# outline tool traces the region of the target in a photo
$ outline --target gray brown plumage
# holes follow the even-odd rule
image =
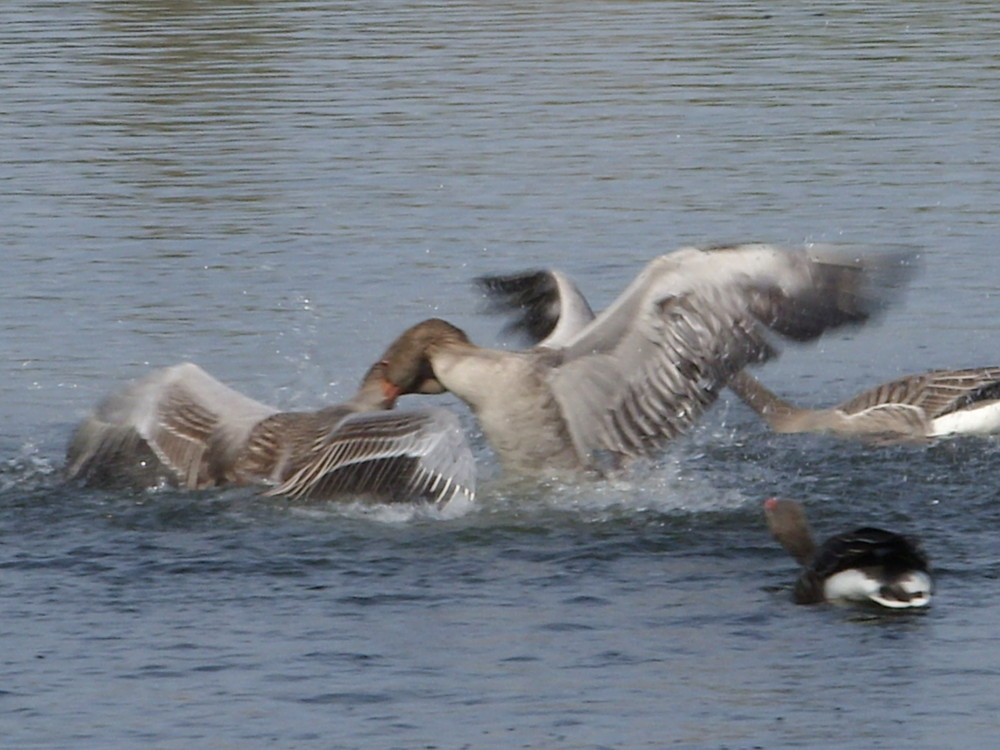
[[[390,413],[400,390],[385,381],[382,363],[371,368],[354,397],[347,402],[312,412],[281,412],[232,390],[192,363],[186,363],[154,372],[105,399],[76,430],[67,451],[66,477],[94,485],[119,484],[142,487],[165,483],[189,489],[202,489],[230,484],[263,484],[270,488],[266,494],[314,499],[365,496],[384,501],[424,500],[443,505],[457,496],[473,498],[475,485],[474,463],[457,418],[443,408]]]
[[[992,434],[1000,429],[1000,366],[955,370],[940,370],[905,376],[874,387],[834,407],[823,409],[807,409],[793,405],[777,396],[746,372],[737,373],[729,383],[730,387],[776,431],[781,433],[814,432],[857,438],[876,444],[924,442],[934,438],[965,434]]]
[[[401,385],[414,377],[414,369],[429,366],[436,381],[471,405],[488,439],[509,471],[531,474],[602,469],[649,453],[689,428],[712,403],[733,374],[749,363],[774,357],[773,333],[801,342],[816,337],[829,327],[865,321],[882,300],[873,291],[873,277],[884,273],[893,277],[903,272],[897,262],[882,264],[789,251],[762,244],[706,249],[688,248],[653,259],[610,308],[557,341],[516,352],[483,349],[472,344],[462,331],[441,320],[427,320],[404,333],[386,354],[388,380]]]
[[[872,388],[835,407],[824,409],[806,409],[793,405],[777,396],[744,370],[734,374],[728,385],[777,432],[822,432],[859,439],[878,445],[909,442],[919,443],[942,437],[961,435],[987,435],[1000,431],[1000,366],[954,370],[943,369],[899,378]],[[482,277],[477,281],[490,300],[490,310],[515,314],[505,330],[521,333],[541,347],[558,347],[565,339],[587,325],[594,317],[585,299],[573,282],[558,271],[536,270],[507,275]]]

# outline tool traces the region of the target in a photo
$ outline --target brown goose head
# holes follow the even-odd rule
[[[433,318],[421,322],[404,331],[386,350],[379,364],[384,368],[384,375],[388,387],[398,389],[397,395],[410,393],[439,394],[447,390],[436,377],[431,364],[431,356],[436,349],[456,344],[469,345],[469,339],[463,331],[441,319]]]
[[[386,370],[384,362],[380,361],[372,365],[363,377],[353,398],[348,403],[363,411],[372,410],[385,410],[392,409],[401,391],[386,379]]]

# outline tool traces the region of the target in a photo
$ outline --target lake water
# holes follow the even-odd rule
[[[790,399],[825,406],[899,374],[939,367],[996,365],[1000,172],[1000,9],[976,2],[417,2],[8,0],[0,28],[2,285],[0,327],[7,366],[0,388],[0,730],[7,748],[561,748],[993,747],[1000,732],[1000,508],[995,480],[1000,450],[993,440],[874,450],[821,438],[770,435],[738,401],[727,397],[694,431],[628,481],[571,487],[505,480],[467,412],[449,396],[471,433],[482,474],[478,506],[458,518],[421,509],[262,501],[252,491],[113,493],[62,487],[58,476],[71,428],[111,388],[156,367],[190,359],[242,392],[282,407],[314,407],[347,397],[366,366],[402,328],[431,315],[449,318],[482,344],[497,343],[501,322],[483,313],[471,277],[544,265],[570,271],[598,307],[610,301],[652,256],[686,244],[750,240],[904,245],[921,249],[922,273],[879,322],[790,350],[758,375]],[[772,494],[802,498],[820,534],[872,523],[920,535],[935,567],[938,595],[929,611],[898,616],[790,604],[794,565],[766,533],[759,503]]]

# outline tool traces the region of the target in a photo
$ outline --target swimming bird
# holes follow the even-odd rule
[[[808,409],[795,406],[780,398],[745,371],[737,373],[729,382],[729,387],[777,433],[826,433],[881,445],[900,443],[924,443],[933,439],[966,435],[989,435],[1000,431],[1000,366],[952,370],[939,370],[901,377],[868,390],[834,407],[823,409]]]
[[[429,375],[469,405],[505,469],[517,474],[545,475],[614,470],[636,458],[645,456],[688,429],[715,400],[732,375],[746,365],[775,357],[774,333],[795,341],[813,340],[829,327],[865,321],[881,301],[873,289],[903,273],[898,257],[891,262],[848,260],[835,253],[806,254],[759,243],[706,249],[685,248],[652,260],[609,308],[586,323],[568,325],[526,351],[504,351],[477,347],[461,330],[441,319],[427,319],[404,332],[386,351],[386,379],[406,390],[408,382]],[[590,309],[579,307],[583,320]]]
[[[771,498],[764,502],[765,515],[772,534],[803,568],[794,588],[793,599],[797,604],[812,604],[824,601],[871,602],[890,608],[925,607],[931,601],[932,581],[926,556],[910,538],[878,528],[864,527],[831,537],[818,547],[814,541],[801,504],[794,500]]]
[[[456,415],[443,408],[390,412],[401,390],[386,381],[382,362],[371,367],[356,393],[349,401],[312,412],[279,412],[228,387],[191,362],[154,371],[105,399],[77,428],[68,447],[66,477],[92,485],[154,486],[162,482],[188,489],[254,484],[269,486],[264,495],[324,500],[358,495],[383,502],[423,500],[442,506],[459,497],[472,501],[475,491],[475,463]],[[416,392],[435,392],[441,389],[432,379],[421,379],[410,384]]]

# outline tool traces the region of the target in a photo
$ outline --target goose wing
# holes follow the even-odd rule
[[[475,281],[487,297],[489,311],[513,315],[503,332],[520,334],[539,347],[557,348],[566,344],[594,319],[594,314],[587,301],[573,280],[561,272],[553,270],[530,270],[513,274],[480,276]]]
[[[268,491],[268,495],[283,495],[295,498],[328,499],[346,495],[368,496],[384,502],[423,500],[442,506],[459,497],[472,500],[475,494],[475,463],[463,430],[456,416],[446,409],[433,408],[413,411],[354,413],[335,423],[315,427],[311,439],[286,473],[283,481]]]
[[[905,376],[870,389],[841,404],[838,408],[848,414],[855,414],[888,404],[905,404],[920,410],[925,414],[927,419],[933,419],[968,407],[979,401],[1000,399],[1000,366],[957,370],[941,370],[915,375]]]
[[[732,375],[746,365],[775,356],[772,332],[796,341],[812,340],[829,327],[865,321],[881,303],[880,289],[898,280],[906,269],[897,256],[863,262],[832,253],[811,255],[764,245],[743,245],[703,250],[690,247],[653,260],[614,303],[574,336],[560,351],[561,363],[550,372],[550,383],[578,452],[584,457],[602,453],[629,457],[647,454],[651,448],[686,431],[715,399]]]
[[[249,398],[224,385],[196,365],[186,363],[156,371],[106,398],[74,433],[67,454],[67,474],[69,478],[82,478],[88,481],[113,481],[117,479],[161,476],[189,489],[213,486],[222,481],[230,463],[241,448],[254,424],[277,410]]]

